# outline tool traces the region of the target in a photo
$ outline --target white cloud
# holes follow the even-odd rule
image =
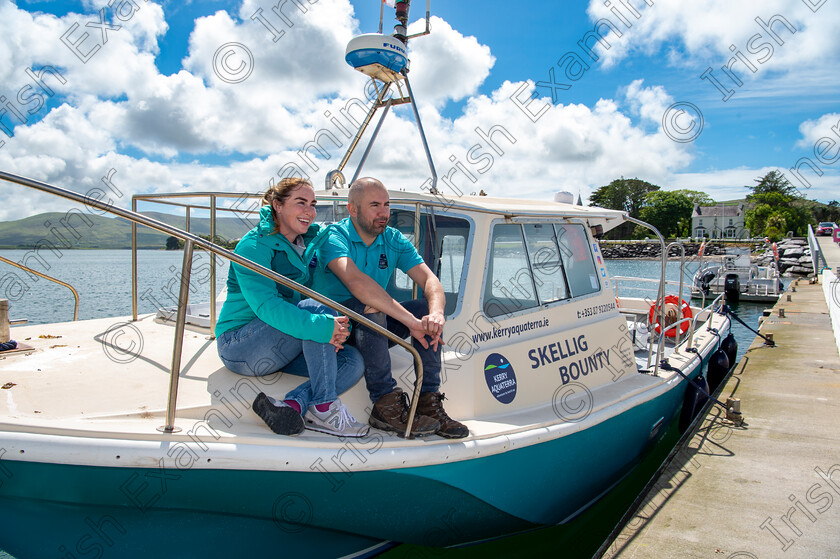
[[[348,0],[321,0],[312,5],[288,3],[282,18],[271,11],[276,2],[244,0],[237,18],[223,11],[196,20],[182,70],[169,76],[160,74],[153,61],[167,26],[161,6],[148,2],[121,29],[108,32],[109,41],[84,65],[59,39],[74,22],[94,21],[94,15],[69,14],[63,17],[29,13],[9,3],[0,3],[0,76],[15,89],[29,82],[23,68],[53,63],[68,83],[57,90],[67,101],[38,115],[42,120],[18,126],[12,139],[0,133],[0,168],[82,192],[101,184],[100,178],[115,170],[114,180],[123,194],[117,202],[125,208],[132,193],[188,190],[258,192],[288,163],[295,163],[320,188],[327,170],[336,167],[355,128],[348,117],[360,120],[365,110],[355,107],[347,113],[348,99],[364,99],[366,78],[343,63],[345,43],[360,30]],[[496,61],[488,47],[434,17],[432,35],[411,41],[412,81],[442,189],[449,194],[484,190],[490,194],[550,199],[556,190],[580,191],[585,200],[594,189],[620,176],[636,176],[657,184],[703,189],[716,198],[751,183],[758,169],[680,174],[694,159],[693,146],[673,142],[658,130],[658,120],[672,99],[663,86],[636,80],[621,88],[616,99],[605,98],[590,106],[575,104],[553,106],[534,124],[510,98],[518,91],[520,102],[535,90],[532,83],[506,82],[488,95],[476,94]],[[381,177],[390,187],[418,190],[430,173],[409,107],[392,109],[363,172]],[[0,220],[66,207],[66,203],[28,192],[13,196],[7,188],[0,191]],[[225,83],[212,63],[220,46],[234,42],[248,49],[232,53],[228,70],[242,62],[250,65],[250,76],[240,83]],[[696,34],[685,38],[699,52],[719,34],[702,17]],[[316,138],[329,158],[309,156],[315,171],[297,153]],[[462,114],[450,119],[442,114],[449,102],[466,100]],[[345,171],[349,180],[373,126]],[[259,13],[274,25],[274,33],[251,17]],[[532,112],[551,103],[547,98],[533,99]],[[26,37],[47,37],[26,50]],[[490,132],[499,154],[480,134]],[[804,124],[803,137],[810,137],[810,125]],[[413,23],[412,32],[419,31],[422,22]],[[203,163],[188,161],[191,156],[202,158]]]
[[[480,44],[474,36],[465,37],[454,29],[445,21],[437,17],[431,17],[432,34],[409,40],[409,53],[411,61],[411,69],[409,75],[416,97],[439,106],[448,100],[458,101],[476,93],[479,87],[488,76],[495,61],[488,46]],[[409,34],[422,32],[425,28],[425,20],[419,20],[409,26]]]
[[[800,70],[802,66],[817,67],[837,59],[840,38],[835,31],[840,23],[840,11],[824,0],[743,0],[737,3],[726,0],[701,0],[690,2],[675,0],[657,0],[648,6],[640,2],[606,4],[600,0],[591,0],[587,12],[593,22],[604,20],[611,22],[623,35],[620,39],[613,33],[604,36],[609,48],[598,47],[597,51],[606,66],[615,65],[633,52],[652,53],[663,47],[678,45],[682,56],[671,53],[671,62],[710,65],[716,69],[739,52],[748,58],[759,72],[769,67],[776,71]],[[734,70],[743,76],[753,72],[739,62]],[[771,24],[772,32],[763,27],[757,19]],[[634,14],[626,5],[637,6]]]
[[[662,116],[670,105],[673,103],[673,97],[667,94],[663,86],[642,87],[644,79],[637,79],[632,82],[624,91],[626,99],[630,106],[633,113],[638,115],[647,122],[659,124],[662,120]]]
[[[840,143],[840,113],[828,113],[815,120],[808,120],[804,122],[799,126],[799,130],[802,135],[802,139],[797,142],[797,147],[807,148],[811,148],[822,138],[827,137]],[[826,155],[836,155],[836,149],[833,149]]]
[[[741,167],[734,169],[712,170],[696,173],[675,173],[667,179],[667,184],[673,185],[673,189],[683,188],[704,191],[717,201],[735,200],[744,198],[750,192],[746,187],[756,185],[755,181],[771,171],[776,170],[784,173],[792,185],[796,187],[801,195],[809,199],[828,201],[837,198],[840,191],[840,174],[833,170],[824,169],[823,177],[817,177],[809,171],[803,173],[811,184],[810,188],[799,182],[792,174],[789,168],[768,167],[752,168]]]

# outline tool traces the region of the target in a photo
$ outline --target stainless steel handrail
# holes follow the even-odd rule
[[[808,228],[808,244],[811,251],[812,260],[812,264],[815,276],[820,274],[821,270],[829,266],[828,265],[818,240],[817,240],[811,225],[809,223]]]
[[[448,198],[444,195],[412,196],[406,196],[407,192],[396,192],[391,198],[392,205],[404,204],[409,205],[419,203],[425,206],[450,210],[458,210],[478,212],[509,217],[514,220],[523,219],[546,218],[602,219],[609,221],[620,219],[622,212],[608,210],[609,214],[591,210],[587,207],[577,206],[567,206],[573,210],[567,212],[556,210],[548,211],[540,210],[518,209],[514,212],[507,209],[494,209],[463,201],[463,196]],[[140,201],[153,201],[157,203],[184,207],[188,205],[162,201],[161,199],[173,198],[208,197],[214,195],[220,198],[262,198],[262,195],[253,194],[237,195],[229,195],[209,192],[173,193],[164,193],[152,195],[136,195],[132,197]],[[347,201],[347,195],[339,195],[333,190],[334,194],[315,195],[318,201]],[[216,211],[225,211],[233,213],[255,213],[259,210],[254,211],[231,208],[219,207]],[[191,208],[209,210],[210,206],[189,204]]]
[[[627,220],[647,228],[654,232],[659,240],[661,252],[661,263],[660,282],[656,301],[664,301],[665,291],[665,281],[667,258],[664,238],[658,230],[652,225],[640,220],[627,215]],[[661,356],[664,351],[664,336],[660,336],[660,339],[657,351],[657,358],[654,367],[654,375],[658,374],[659,363]],[[659,304],[659,323],[664,325],[664,305]],[[651,336],[651,345],[653,342],[653,337]],[[649,354],[652,353],[652,346]],[[650,362],[648,362],[648,367],[650,366]]]
[[[71,285],[67,283],[32,269],[22,264],[10,260],[0,255],[0,261],[4,262],[10,265],[18,268],[68,288],[72,293],[75,300],[73,321],[78,321],[79,296],[78,293]]]
[[[411,344],[361,315],[330,299],[269,269],[263,267],[226,249],[220,247],[197,236],[130,210],[126,210],[104,203],[97,199],[39,181],[6,172],[0,170],[0,179],[71,200],[118,216],[131,221],[134,225],[139,224],[176,237],[225,258],[297,292],[313,299],[355,320],[404,348],[412,354],[417,374],[413,401],[410,410],[405,435],[409,439],[423,378],[423,368],[420,356]],[[169,401],[174,403],[177,390],[177,379],[172,382]],[[177,377],[181,371],[172,370],[170,374]],[[179,321],[185,319],[179,314]]]
[[[679,278],[680,276],[678,295],[679,305],[681,305],[683,300],[684,277],[685,259],[685,248],[683,244],[678,242],[672,242],[666,246],[664,256],[666,260],[669,256],[671,248],[675,246],[680,249],[680,261]],[[679,346],[680,340],[680,331],[677,329],[676,336],[676,345]],[[690,301],[690,292],[687,299]]]

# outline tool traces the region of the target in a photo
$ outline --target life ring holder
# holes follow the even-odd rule
[[[682,316],[682,320],[679,325],[680,335],[685,334],[689,328],[689,321],[684,319],[690,319],[693,315],[690,306],[685,300],[681,299],[674,295],[667,295],[664,299],[664,304],[670,304],[677,305]],[[661,333],[662,329],[657,316],[660,304],[655,304],[650,307],[648,319],[650,324],[654,326],[654,329],[657,334]],[[664,332],[666,337],[676,337],[677,333],[676,328],[670,328]]]

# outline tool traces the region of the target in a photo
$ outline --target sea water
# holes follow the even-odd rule
[[[34,251],[14,250],[0,250],[0,255],[69,284],[75,288],[79,295],[78,320],[131,315],[132,269],[130,250],[68,250],[53,252],[43,249],[34,257]],[[29,324],[40,324],[73,321],[74,296],[68,288],[0,262],[0,298],[9,299],[10,319],[26,319]],[[141,250],[137,252],[138,278],[138,314],[156,312],[158,308],[176,306],[182,277],[183,251]],[[195,251],[191,269],[190,302],[209,302],[211,293],[210,255],[203,251]],[[225,285],[229,261],[218,256],[215,260],[217,292]]]
[[[672,428],[646,457],[642,463],[615,488],[570,524],[538,530],[467,548],[447,550],[403,545],[385,553],[386,558],[439,556],[468,557],[501,556],[545,552],[566,557],[590,557],[598,548],[673,447],[680,435]],[[65,250],[57,255],[48,251],[41,251],[36,260],[29,251],[3,250],[0,255],[16,262],[26,261],[29,267],[73,285],[79,293],[79,320],[131,314],[131,250]],[[0,298],[10,299],[10,319],[28,319],[31,325],[73,320],[74,298],[68,289],[0,262]],[[175,306],[177,302],[183,257],[182,251],[138,251],[138,313],[156,312],[158,306]],[[192,302],[208,302],[211,287],[209,254],[196,251],[192,268],[190,298]],[[661,262],[647,260],[607,260],[610,276],[626,276],[656,279],[660,274]],[[731,306],[742,320],[756,330],[763,310],[773,304],[740,303]],[[732,329],[738,343],[738,358],[742,356],[754,339],[755,333],[733,320]],[[628,286],[627,295],[655,298],[655,284],[638,284]],[[218,258],[216,262],[216,291],[221,289],[227,277],[228,261]],[[668,262],[665,279],[679,282],[679,268],[676,262]],[[0,559],[15,559],[3,551],[2,532],[0,532]],[[688,290],[690,278],[685,278],[685,285]]]

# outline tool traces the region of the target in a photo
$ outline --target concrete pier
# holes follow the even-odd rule
[[[803,280],[783,294],[760,328],[762,334],[772,333],[777,346],[769,347],[760,337],[755,340],[720,393],[719,399],[739,398],[745,423],[740,427],[726,421],[724,411],[717,407],[712,408],[691,440],[680,449],[670,467],[664,471],[638,511],[602,556],[613,558],[717,558],[740,559],[840,557],[840,359],[822,285]],[[829,239],[820,240],[830,268],[840,272],[840,248]],[[836,297],[840,300],[840,284],[833,284]]]

